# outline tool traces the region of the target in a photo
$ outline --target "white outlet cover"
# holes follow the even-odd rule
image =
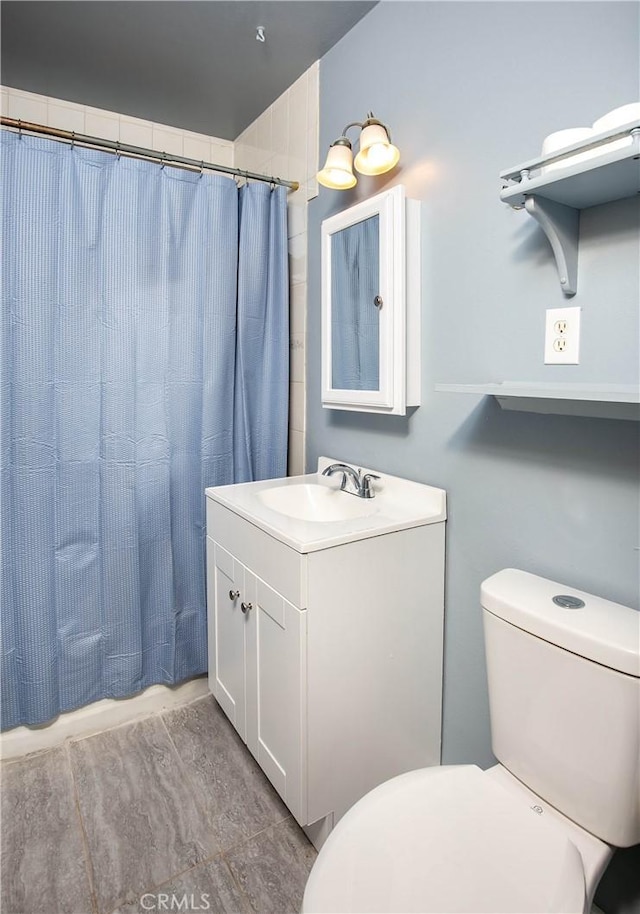
[[[580,307],[550,309],[546,310],[545,331],[544,364],[566,364],[575,365],[579,364],[580,324]],[[560,334],[555,326],[560,321],[566,322],[566,331]],[[565,340],[565,348],[559,351],[554,345],[559,338]]]

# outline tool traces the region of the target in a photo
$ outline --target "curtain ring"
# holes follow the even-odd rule
[[[22,135],[23,137],[22,130],[22,123],[21,119],[18,119],[18,132],[19,140],[22,140]]]
[[[164,170],[166,163],[166,152],[162,152],[160,156],[161,168],[161,170]]]
[[[200,177],[202,177],[204,172],[204,160],[201,160],[200,175]]]
[[[120,142],[118,141],[116,141],[116,159],[119,160],[120,160]]]
[[[73,149],[75,144],[75,131],[72,131],[71,143],[71,147],[69,148]]]

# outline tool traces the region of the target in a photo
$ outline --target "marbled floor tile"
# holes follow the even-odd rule
[[[247,839],[268,827],[288,817],[290,813],[220,708],[212,697],[205,697],[186,706],[163,713],[163,719],[194,786],[198,800],[210,821],[215,821],[222,848],[229,848]]]
[[[219,857],[212,861],[198,865],[169,884],[154,889],[145,893],[134,902],[121,907],[113,914],[147,914],[151,911],[179,911],[183,914],[199,914],[204,911],[210,914],[252,914],[252,909],[246,897],[235,882],[225,861]]]
[[[244,844],[224,854],[236,879],[248,897],[254,910],[259,914],[296,914],[300,911],[306,882],[317,853],[302,831],[292,818],[271,827]]]
[[[87,870],[87,864],[69,764],[65,749],[58,748],[2,766],[2,828],[1,832],[2,866],[1,914],[90,914],[93,908]]]
[[[118,904],[133,900],[149,886],[159,885],[216,853],[219,846],[214,830],[205,820],[186,781],[184,768],[159,717],[152,717],[70,744],[70,754],[79,802],[93,865],[94,886],[101,914],[112,911]]]

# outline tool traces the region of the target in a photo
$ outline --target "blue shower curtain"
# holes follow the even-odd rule
[[[126,697],[153,683],[173,683],[206,670],[206,616],[204,574],[204,487],[286,473],[288,370],[286,193],[258,183],[239,189],[227,178],[193,173],[2,131],[3,244],[1,545],[2,551],[2,729],[41,722],[101,697]]]

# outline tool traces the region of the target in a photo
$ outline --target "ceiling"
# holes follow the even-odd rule
[[[376,4],[365,0],[260,0],[27,0],[1,0],[1,80],[3,85],[233,140],[316,60],[320,58]],[[257,26],[264,26],[266,39],[264,44],[256,39]]]

